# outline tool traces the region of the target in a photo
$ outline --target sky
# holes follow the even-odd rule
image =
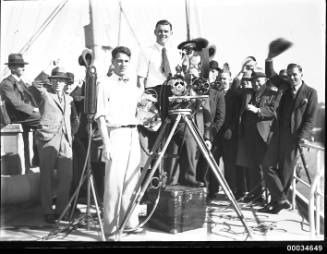
[[[326,6],[324,0],[189,0],[190,6],[190,18],[191,38],[202,37],[209,39],[209,43],[216,46],[216,53],[214,58],[221,66],[225,61],[229,63],[233,75],[237,74],[245,57],[251,55],[255,56],[260,67],[264,67],[264,61],[267,56],[269,43],[273,40],[282,37],[292,42],[293,46],[284,53],[274,59],[276,71],[286,67],[288,63],[299,63],[303,68],[304,80],[308,85],[317,89],[319,102],[325,102],[325,72]],[[121,0],[122,12],[120,17],[119,0],[92,0],[96,19],[99,25],[98,38],[98,44],[114,47],[119,44],[130,47],[132,51],[132,67],[136,64],[137,57],[141,49],[154,43],[155,39],[153,32],[155,23],[161,19],[168,19],[173,25],[173,35],[170,43],[175,46],[186,39],[185,0]],[[88,0],[69,0],[58,15],[52,21],[24,54],[26,61],[30,61],[30,65],[26,69],[26,79],[32,79],[42,70],[48,70],[53,60],[58,58],[78,77],[84,76],[84,70],[77,62],[77,58],[85,47],[83,26],[89,24]],[[57,5],[63,2],[62,0],[8,1],[1,0],[1,46],[0,57],[2,78],[5,69],[4,64],[9,53],[19,52]],[[110,53],[105,51],[103,55],[103,64],[98,65],[98,72],[104,73],[110,62]],[[120,27],[120,41],[118,37]]]

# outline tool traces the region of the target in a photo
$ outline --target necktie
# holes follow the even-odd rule
[[[294,87],[292,87],[292,97],[295,98],[296,96],[296,88]]]
[[[165,75],[167,78],[171,73],[171,71],[167,55],[166,47],[162,48],[162,60],[161,69],[162,71]]]

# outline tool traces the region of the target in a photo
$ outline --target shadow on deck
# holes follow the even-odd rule
[[[140,234],[127,234],[122,236],[120,242],[181,242],[188,241],[197,242],[212,242],[237,241],[244,241],[248,242],[255,241],[319,241],[323,240],[323,236],[318,236],[314,239],[311,238],[309,225],[307,220],[296,210],[283,210],[278,214],[259,213],[256,210],[262,206],[242,203],[239,203],[245,222],[252,232],[252,237],[250,238],[235,211],[228,201],[226,201],[223,194],[220,198],[207,204],[207,215],[206,220],[201,228],[196,229],[174,234],[167,233],[150,228],[146,224],[144,232]],[[73,230],[67,234],[60,232],[49,239],[44,239],[51,233],[58,229],[67,229],[67,223],[61,222],[58,228],[45,223],[42,216],[40,204],[22,204],[24,205],[3,207],[1,210],[1,220],[0,241],[39,241],[43,242],[54,241],[73,241],[90,242],[101,241],[101,235],[96,219],[90,219],[91,228],[87,231],[85,223],[80,224]],[[80,211],[85,212],[85,205],[79,205]]]

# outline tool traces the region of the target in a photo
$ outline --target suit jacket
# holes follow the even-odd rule
[[[221,134],[223,135],[228,128],[232,131],[233,135],[237,134],[238,130],[239,122],[239,117],[241,106],[241,99],[238,97],[240,96],[238,92],[231,88],[225,93],[225,117],[223,125],[220,131]]]
[[[209,97],[210,113],[212,121],[211,126],[211,134],[213,139],[215,139],[223,125],[225,118],[225,96],[223,91],[222,90],[212,89],[211,87]]]
[[[40,124],[41,128],[36,131],[36,136],[39,140],[43,141],[47,141],[51,139],[58,133],[62,132],[67,139],[70,145],[72,144],[72,136],[78,131],[79,121],[74,104],[71,96],[65,94],[63,97],[63,103],[60,103],[59,99],[57,95],[44,90],[42,90],[41,93],[42,101],[41,99],[40,108],[41,117]]]
[[[264,87],[256,94],[252,94],[251,104],[255,106],[260,109],[260,113],[254,113],[250,111],[245,111],[242,116],[241,127],[241,134],[238,145],[239,145],[237,155],[237,164],[241,166],[249,167],[250,168],[256,166],[257,161],[262,161],[267,148],[267,144],[269,144],[273,135],[272,123],[276,120],[277,116],[277,109],[279,104],[280,98],[278,90],[276,87]],[[256,146],[256,154],[253,154],[253,146]],[[260,142],[257,137],[258,137],[258,134],[263,142]]]
[[[310,139],[311,132],[314,126],[315,115],[318,103],[317,94],[316,90],[308,86],[303,82],[295,98],[293,97],[291,89],[286,90],[283,95],[281,100],[279,112],[279,128],[282,142],[283,135],[290,131],[294,141],[298,141],[303,138],[311,140]]]
[[[7,111],[9,116],[13,122],[23,120],[29,115],[36,114],[33,111],[37,104],[33,96],[28,89],[26,85],[22,81],[18,82],[11,74],[1,82],[0,87],[0,91],[2,98],[5,103]]]
[[[194,120],[198,128],[199,132],[203,137],[205,140],[209,140],[212,141],[211,128],[212,119],[211,117],[211,113],[209,100],[206,100],[202,106],[200,107],[201,109],[196,111],[194,115]]]

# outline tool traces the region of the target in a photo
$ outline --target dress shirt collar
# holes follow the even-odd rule
[[[11,75],[15,80],[19,82],[20,81],[22,81],[22,79],[17,76],[18,75],[12,74]]]
[[[156,42],[155,45],[157,49],[161,52],[163,48],[166,48],[166,51],[168,49],[168,45],[163,46]]]
[[[123,77],[118,75],[115,73],[113,73],[111,77],[112,79],[118,82],[123,81],[124,81],[124,83],[128,82],[130,79],[128,75],[123,76]]]
[[[302,84],[297,86],[293,86],[292,89],[293,96],[294,95],[296,95],[303,84],[303,81]]]

